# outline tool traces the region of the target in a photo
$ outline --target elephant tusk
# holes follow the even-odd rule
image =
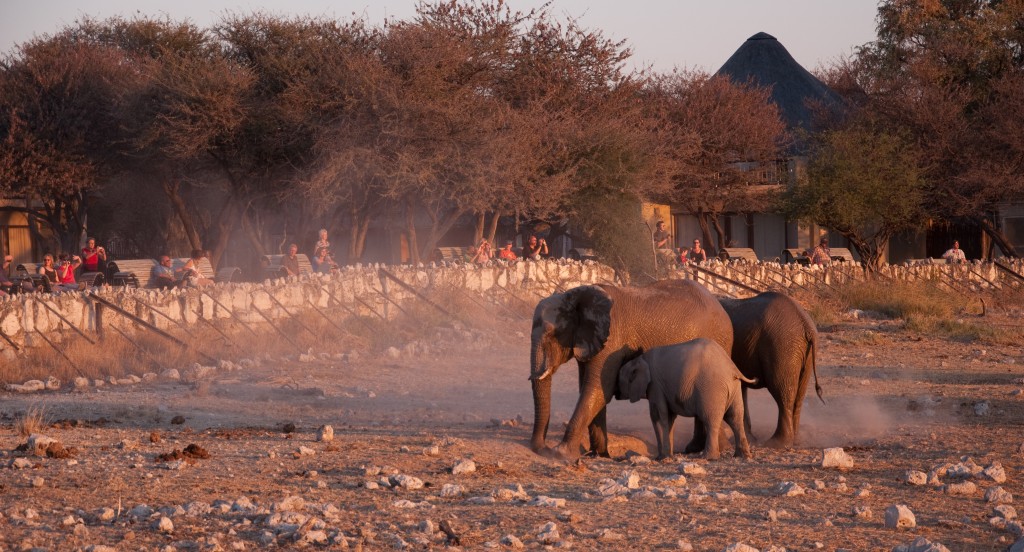
[[[539,375],[531,374],[528,380],[535,381],[540,381],[550,376],[552,372],[552,368],[547,368],[544,372]]]

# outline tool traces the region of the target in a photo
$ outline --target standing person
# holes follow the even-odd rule
[[[955,240],[952,247],[945,252],[942,256],[948,264],[954,264],[965,263],[966,259],[964,251],[959,246],[959,242]]]
[[[328,233],[326,228],[319,229],[318,240],[314,248],[314,254],[312,260],[314,271],[322,273],[328,273],[337,266],[332,257],[330,249],[330,243],[328,239]]]
[[[297,255],[298,249],[298,245],[294,243],[289,246],[289,252],[281,260],[281,265],[285,270],[288,276],[298,276],[300,273],[299,263]]]
[[[670,248],[669,242],[670,238],[670,234],[665,229],[665,225],[664,221],[658,221],[656,224],[656,229],[653,234],[652,237],[656,249]]]
[[[817,265],[827,265],[831,263],[831,258],[828,237],[824,236],[819,240],[819,245],[815,247],[810,256],[810,264]]]
[[[538,239],[537,235],[531,235],[528,242],[523,251],[523,257],[535,260],[541,260],[539,258],[548,256],[549,252],[546,241],[542,238]]]
[[[107,255],[105,249],[101,246],[96,246],[96,239],[93,237],[88,237],[87,244],[82,250],[82,264],[84,272],[105,272],[107,261]]]
[[[706,250],[701,247],[701,241],[698,239],[694,239],[693,246],[688,253],[687,257],[690,262],[699,263],[704,263],[707,259]]]

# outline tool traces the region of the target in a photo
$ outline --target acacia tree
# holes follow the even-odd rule
[[[719,246],[725,246],[725,234],[719,223],[719,216],[726,212],[752,212],[765,210],[770,204],[778,187],[768,190],[753,185],[778,183],[766,179],[764,166],[773,166],[781,158],[787,138],[785,126],[774,103],[770,102],[770,90],[752,83],[736,84],[726,77],[710,76],[704,72],[677,72],[653,77],[644,91],[645,114],[658,143],[664,197],[684,206],[697,216],[706,243],[712,243],[711,226],[716,230]]]
[[[858,56],[857,81],[875,110],[884,114],[895,124],[909,130],[921,146],[925,157],[926,176],[936,211],[944,217],[966,217],[987,233],[1006,255],[1017,255],[1014,246],[990,218],[998,204],[1024,199],[1024,174],[1022,170],[1021,117],[1006,116],[1018,103],[1022,80],[1024,36],[1024,3],[987,0],[939,0],[932,2],[891,0],[879,5],[878,40],[863,47]]]
[[[863,261],[867,270],[875,271],[881,266],[884,249],[890,238],[901,232],[920,228],[927,218],[925,199],[926,191],[921,151],[910,138],[893,133],[863,114],[841,127],[821,131],[811,140],[807,178],[784,193],[785,210],[790,218],[817,223],[832,229],[848,239]]]
[[[56,250],[75,251],[85,231],[89,192],[117,169],[117,146],[122,142],[114,116],[117,95],[133,78],[131,72],[119,63],[119,56],[111,48],[82,39],[71,32],[66,32],[35,39],[19,46],[0,61],[0,157],[0,194],[24,199],[24,205],[3,208],[25,212],[37,244],[41,238],[38,224],[43,223],[56,237]]]

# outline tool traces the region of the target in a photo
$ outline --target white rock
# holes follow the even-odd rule
[[[854,506],[852,512],[854,516],[860,519],[870,519],[873,517],[873,513],[870,507],[862,505]]]
[[[85,389],[89,387],[89,382],[88,378],[82,377],[75,377],[72,381],[73,389],[80,390]]]
[[[761,552],[756,548],[741,542],[737,542],[730,545],[723,549],[723,552]]]
[[[6,384],[6,390],[19,393],[31,393],[41,391],[46,388],[46,384],[40,380],[29,380],[22,384]]]
[[[163,515],[155,524],[155,528],[159,531],[163,533],[171,533],[174,529],[174,525],[171,519]]]
[[[686,475],[693,476],[706,475],[707,471],[701,464],[690,462],[684,462],[680,467],[681,472]]]
[[[528,505],[532,506],[554,508],[561,508],[565,507],[566,501],[565,499],[557,498],[552,498],[545,496],[537,496],[528,503]]]
[[[503,536],[499,542],[501,545],[509,547],[513,549],[523,549],[524,545],[522,541],[515,536],[510,534]]]
[[[180,372],[176,369],[168,369],[160,372],[160,378],[166,381],[180,381],[181,377]]]
[[[393,487],[400,487],[409,490],[413,490],[420,489],[424,487],[423,481],[415,477],[402,474],[390,476],[389,481]]]
[[[297,456],[312,456],[316,454],[316,452],[314,449],[304,446],[300,446],[296,452]]]
[[[640,487],[639,482],[639,474],[633,470],[628,470],[623,472],[619,479],[615,481],[628,489],[637,489]]]
[[[465,493],[465,488],[460,485],[452,484],[446,484],[441,487],[440,496],[446,498],[457,498],[463,496]]]
[[[948,484],[943,487],[943,490],[946,494],[960,496],[967,496],[975,494],[977,491],[977,486],[972,482],[966,481],[964,482]]]
[[[47,448],[51,445],[55,445],[60,446],[60,442],[57,440],[41,434],[31,434],[29,437],[27,442],[29,451],[36,456],[46,456]]]
[[[101,522],[110,522],[115,518],[116,514],[114,510],[110,508],[103,508],[98,511],[96,515],[96,519]]]
[[[553,544],[561,539],[557,525],[553,522],[549,522],[538,529],[537,539],[541,542],[547,544]]]
[[[991,409],[990,404],[986,401],[982,401],[974,404],[974,412],[976,416],[986,416],[990,414]]]
[[[685,486],[687,483],[687,479],[684,475],[680,474],[675,474],[665,478],[666,483],[677,486]]]
[[[997,483],[1004,483],[1007,479],[1004,468],[1002,466],[1000,462],[995,462],[981,471],[983,476]]]
[[[822,464],[820,465],[824,468],[850,469],[854,467],[854,459],[846,453],[841,447],[828,448],[823,450]]]
[[[1014,507],[1007,504],[1002,504],[993,508],[993,513],[998,516],[1006,520],[1013,520],[1017,518],[1017,513]]]
[[[598,484],[597,493],[602,496],[608,497],[622,494],[628,492],[627,488],[612,479],[602,479]]]
[[[271,506],[271,510],[275,512],[298,512],[305,508],[305,500],[299,496],[289,496],[275,503]]]
[[[989,503],[1009,504],[1013,503],[1013,495],[999,486],[986,489],[984,496],[985,501]]]
[[[941,544],[937,543],[933,543],[924,537],[919,537],[910,543],[905,545],[900,545],[893,548],[893,552],[950,552],[948,548]]]
[[[885,509],[885,527],[892,528],[911,528],[916,527],[916,519],[910,508],[905,505],[892,505]]]
[[[617,542],[621,541],[625,539],[624,535],[615,532],[607,528],[599,530],[596,536],[596,539],[601,542]]]
[[[913,470],[908,470],[904,476],[904,482],[908,484],[917,486],[924,485],[928,482],[928,478],[927,474],[921,471]]]
[[[528,501],[530,498],[521,484],[512,484],[505,488],[500,488],[496,489],[492,492],[492,496],[497,500],[504,501],[510,501],[515,500],[524,501]]]
[[[801,496],[805,494],[804,489],[798,484],[794,482],[781,482],[775,488],[774,493],[778,496],[786,496],[790,497],[797,496]]]
[[[29,469],[33,466],[32,461],[26,458],[15,458],[11,463],[11,469]]]
[[[465,459],[458,462],[453,466],[452,471],[452,475],[462,475],[474,473],[476,470],[476,464],[471,460]]]
[[[317,441],[324,442],[329,442],[334,440],[334,431],[332,426],[328,425],[323,425],[318,429],[317,436]]]

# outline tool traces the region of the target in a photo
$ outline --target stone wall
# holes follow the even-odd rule
[[[615,282],[614,270],[598,263],[544,260],[481,267],[461,265],[432,265],[428,267],[360,265],[345,268],[337,274],[282,278],[258,283],[220,284],[203,289],[160,290],[107,287],[88,292],[68,292],[60,294],[20,294],[4,298],[0,303],[0,352],[9,356],[15,347],[46,346],[44,337],[56,343],[78,331],[90,336],[116,328],[126,332],[136,332],[137,323],[96,299],[93,295],[160,329],[201,323],[200,318],[210,321],[233,320],[250,325],[264,324],[271,320],[289,317],[303,310],[339,308],[363,315],[393,316],[393,306],[413,299],[419,290],[457,288],[479,293],[506,291],[530,302],[551,293],[585,284]]]
[[[457,288],[504,297],[506,293],[531,303],[551,293],[584,284],[616,283],[614,270],[598,263],[546,260],[487,266],[445,265],[424,267],[371,265],[347,267],[337,274],[285,278],[256,283],[220,284],[201,291],[196,289],[162,291],[107,287],[92,292],[133,315],[161,329],[200,323],[200,318],[210,321],[233,319],[254,326],[285,317],[315,306],[321,310],[340,308],[363,315],[393,316],[393,306],[411,300],[418,290]],[[114,327],[127,332],[135,332],[138,324],[97,301],[91,293],[21,294],[0,300],[0,353],[12,355],[14,347],[46,346],[44,337],[56,343],[77,330],[91,336]],[[826,268],[770,263],[724,263],[714,260],[699,268],[687,268],[673,271],[670,277],[695,279],[716,293],[744,296],[753,294],[752,290],[836,287],[866,277],[857,263],[835,265]],[[931,264],[885,266],[881,277],[907,281],[931,281],[958,291],[975,291],[1013,287],[1021,290],[1024,283],[989,262],[960,265]],[[1018,274],[1024,271],[1024,262],[1007,262]]]

